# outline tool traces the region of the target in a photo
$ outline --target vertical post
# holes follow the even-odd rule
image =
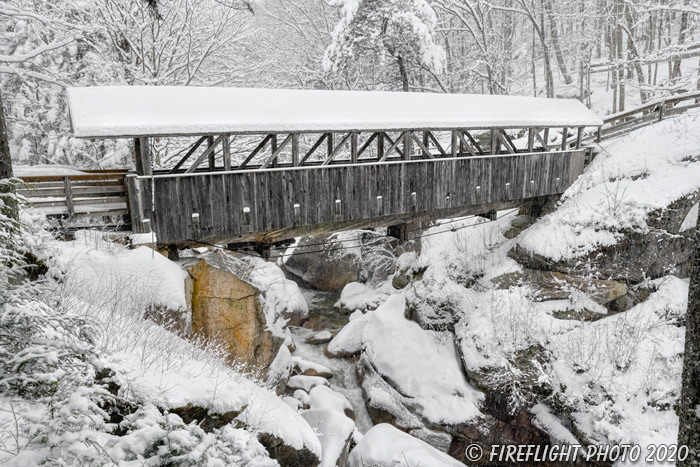
[[[296,203],[295,203],[293,207],[294,211],[294,223],[295,225],[299,225],[300,223],[300,204]]]
[[[68,213],[69,218],[73,218],[75,213],[74,208],[74,204],[72,194],[72,189],[71,182],[69,177],[64,177],[64,187],[66,195],[66,202]]]
[[[498,137],[497,133],[494,129],[490,129],[490,151],[491,155],[494,155],[500,152],[500,141],[498,141]]]
[[[659,105],[658,118],[658,122],[662,121],[664,113],[665,102],[661,102]]]
[[[547,148],[549,148],[549,128],[545,128],[544,131],[544,135],[543,139]]]
[[[568,127],[564,127],[562,132],[562,136],[561,149],[563,151],[567,149],[568,133]]]
[[[250,207],[245,206],[243,209],[243,222],[244,230],[248,233],[252,231],[251,220],[250,211]]]
[[[192,233],[195,237],[199,237],[202,232],[202,225],[199,221],[199,213],[197,212],[193,212],[192,215]],[[147,233],[149,232],[145,232],[143,233]]]
[[[458,150],[458,145],[462,144],[461,143],[460,140],[458,136],[458,130],[452,130],[451,141],[451,153],[452,157],[457,157],[460,155],[461,151]]]
[[[378,160],[381,160],[384,155],[384,147],[385,133],[383,132],[378,132],[377,137],[377,156]]]
[[[429,138],[429,131],[425,130],[423,130],[422,133],[422,139],[423,145],[427,148],[429,148],[430,141]]]
[[[534,151],[534,129],[529,127],[528,132],[528,152],[531,153]]]
[[[342,217],[342,209],[341,204],[342,204],[340,199],[336,199],[335,202],[335,218],[336,220],[340,220]]]
[[[328,133],[327,142],[327,159],[330,159],[332,152],[333,154],[334,148],[334,134],[332,133]]]
[[[350,139],[351,157],[351,163],[355,164],[356,162],[357,164],[358,154],[358,133],[356,132],[352,132],[351,135]]]
[[[278,144],[277,134],[273,134],[271,140],[271,154],[274,154],[277,150],[278,146],[277,142]],[[278,166],[277,159],[276,157],[272,162],[272,167],[276,167]]]
[[[581,145],[582,138],[583,134],[583,127],[578,127],[577,130],[576,149],[580,149]]]
[[[148,137],[140,137],[134,139],[134,155],[136,170],[138,175],[152,175],[149,140]]]
[[[597,131],[596,141],[599,143],[601,142],[602,138],[602,126],[598,126]]]
[[[198,236],[201,230],[200,218],[200,214],[198,213],[192,213],[191,216],[192,224],[192,228],[193,234],[197,235]],[[146,231],[145,231],[144,233],[150,233]],[[144,223],[146,220],[145,218]]]
[[[208,156],[208,160],[209,170],[212,171],[215,169],[215,151],[213,150],[212,149]],[[210,134],[207,138],[207,149],[211,148],[214,144],[214,136]]]
[[[299,166],[299,134],[294,132],[291,136],[291,142],[292,146],[291,150],[292,154],[292,165],[295,167]]]
[[[223,151],[224,171],[230,171],[231,169],[230,140],[230,136],[227,134],[222,135],[222,145]]]
[[[404,160],[410,160],[411,156],[413,152],[413,144],[411,132],[410,130],[404,132],[404,137],[403,146],[404,152],[403,156]]]
[[[382,216],[384,212],[383,205],[383,198],[381,195],[376,197],[377,203],[377,215]]]

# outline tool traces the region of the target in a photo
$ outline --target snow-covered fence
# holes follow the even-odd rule
[[[67,218],[116,216],[128,214],[127,201],[127,195],[125,183],[126,170],[111,170],[107,171],[86,171],[82,175],[26,176],[21,179],[29,186],[20,190],[20,194],[26,197],[29,209],[41,210],[48,216],[58,216]]]

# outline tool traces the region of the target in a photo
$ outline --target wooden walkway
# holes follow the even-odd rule
[[[38,211],[50,217],[59,217],[67,219],[100,218],[119,216],[125,216],[129,215],[125,177],[128,172],[124,170],[85,170],[83,174],[78,175],[32,176],[21,177],[27,186],[19,190],[19,194],[25,197],[30,209]]]

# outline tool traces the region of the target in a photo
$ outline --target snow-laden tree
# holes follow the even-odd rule
[[[69,132],[64,87],[114,84],[169,85],[222,85],[242,83],[253,70],[252,64],[246,62],[251,16],[244,3],[234,0],[223,4],[216,0],[159,0],[155,13],[149,2],[129,0],[60,1],[40,0],[29,2],[22,0],[6,0],[0,7],[0,79],[4,94],[10,147],[13,158],[21,163],[54,163],[103,168],[128,164],[131,153],[125,145],[74,139]]]
[[[324,70],[337,73],[346,70],[351,63],[367,58],[378,58],[380,64],[395,63],[398,68],[403,90],[408,92],[411,87],[409,73],[412,66],[422,67],[434,73],[440,73],[444,67],[445,53],[442,47],[436,42],[435,33],[437,17],[431,6],[424,0],[336,0],[332,3],[342,9],[341,18],[334,31],[332,41],[325,53],[323,62]]]

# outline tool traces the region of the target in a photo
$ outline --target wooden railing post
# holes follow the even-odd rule
[[[299,133],[295,133],[291,135],[291,140],[292,148],[291,146],[292,160],[292,165],[295,167],[299,166]]]
[[[413,153],[413,144],[412,131],[408,130],[404,132],[403,150],[404,148],[403,160],[410,160],[411,156]]]
[[[583,127],[578,127],[577,131],[576,148],[576,149],[580,149],[583,135]]]
[[[351,163],[354,163],[353,164],[357,163],[358,155],[358,133],[356,132],[352,132],[351,134],[350,141]]]
[[[209,153],[208,158],[208,162],[209,170],[212,171],[215,169],[215,152],[216,151],[212,150]],[[214,137],[213,135],[209,135],[208,137],[207,135],[207,147],[211,149],[213,145],[214,147]]]
[[[72,190],[71,181],[69,177],[64,177],[64,187],[66,195],[66,202],[69,219],[75,216],[74,204],[72,194]]]
[[[230,142],[230,138],[228,134],[224,134],[226,135],[222,135],[222,146],[223,150],[224,170],[226,171],[231,171],[231,165]]]
[[[568,131],[568,127],[563,127],[562,136],[561,149],[562,151],[567,149]]]
[[[134,139],[134,155],[136,170],[139,175],[152,175],[149,139],[148,137],[140,137]]]

